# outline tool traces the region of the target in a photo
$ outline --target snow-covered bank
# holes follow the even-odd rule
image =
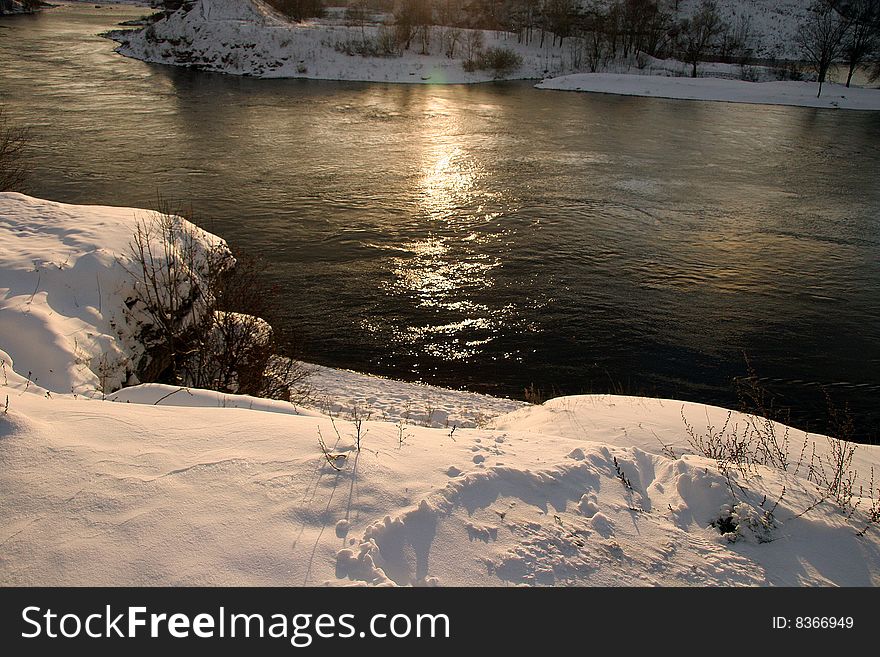
[[[829,458],[827,439],[790,431],[792,468],[757,465],[720,471],[716,460],[692,453],[682,415],[701,433],[725,425],[727,410],[676,401],[610,396],[565,397],[535,406],[325,369],[314,377],[322,396],[311,409],[255,398],[148,384],[125,388],[101,400],[99,363],[104,352],[129,357],[133,334],[118,329],[132,282],[123,262],[140,209],[64,205],[8,192],[0,195],[0,555],[0,584],[281,585],[333,584],[548,585],[880,585],[880,535],[875,524],[861,536],[872,501],[867,495],[850,516],[824,497],[808,463],[793,468],[801,451]],[[880,463],[880,447],[858,446],[849,468],[862,484]],[[741,432],[750,419],[733,413],[729,425]]]
[[[800,106],[805,107],[863,110],[880,110],[880,90],[854,87],[848,88],[839,84],[825,83],[821,97],[817,97],[817,84],[813,82],[787,81],[751,82],[739,80],[712,78],[695,78],[642,75],[597,73],[593,74],[573,74],[544,80],[535,86],[540,89],[601,93],[662,98],[759,104]]]
[[[433,27],[427,48],[414,42],[400,57],[394,54],[365,56],[346,53],[363,48],[365,43],[376,45],[388,28],[374,24],[354,26],[337,21],[313,21],[297,24],[286,21],[260,0],[198,0],[189,12],[180,11],[142,30],[115,30],[107,35],[120,43],[118,53],[149,62],[198,67],[203,70],[268,78],[298,78],[403,83],[471,83],[502,79],[538,79],[550,72],[563,73],[575,70],[565,62],[565,49],[558,47],[540,47],[536,41],[530,46],[519,44],[514,33],[480,31],[484,48],[500,47],[512,50],[522,57],[522,64],[508,71],[478,70],[468,72],[463,68],[468,30],[460,30],[454,59],[445,55],[442,34],[447,28]]]
[[[15,193],[0,193],[0,331],[2,347],[16,364],[17,371],[28,376],[31,383],[46,391],[90,396],[117,389],[125,383],[137,383],[133,375],[146,349],[136,336],[140,322],[145,321],[132,303],[134,281],[129,272],[136,269],[131,244],[138,225],[156,213],[140,209],[60,204]],[[222,241],[178,218],[206,249]]]
[[[655,435],[681,446],[680,403],[615,397],[565,398],[497,420],[495,429],[449,431],[405,425],[402,445],[397,424],[367,421],[359,454],[354,448],[355,425],[346,420],[225,408],[185,408],[92,401],[11,391],[9,412],[0,416],[0,514],[4,547],[0,563],[1,584],[280,585],[334,584],[547,585],[880,585],[880,544],[874,532],[864,536],[830,503],[800,516],[818,497],[805,478],[761,468],[760,486],[733,510],[725,479],[709,458],[661,454]],[[740,520],[739,538],[731,543],[710,522],[734,514]],[[763,494],[773,501],[784,492],[770,528],[761,524]],[[332,469],[317,446],[319,430],[339,465]],[[876,450],[860,450],[859,468],[878,463]],[[683,411],[694,420],[707,417],[705,407],[687,404]],[[723,410],[707,409],[714,422],[723,422]]]

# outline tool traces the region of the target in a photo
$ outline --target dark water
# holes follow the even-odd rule
[[[795,406],[795,424],[820,429],[825,407],[818,386],[828,385],[835,403],[851,405],[863,437],[876,436],[880,427],[880,185],[880,113],[674,101],[537,91],[527,83],[440,87],[243,79],[146,64],[113,54],[113,44],[94,35],[144,10],[79,6],[0,22],[0,101],[14,121],[31,126],[35,137],[33,194],[63,201],[151,207],[158,193],[191,204],[199,222],[236,244],[255,250],[271,262],[286,319],[306,336],[306,356],[317,362],[517,397],[528,384],[572,394],[613,389],[731,405],[735,400],[730,379],[745,372],[744,351],[783,402]]]

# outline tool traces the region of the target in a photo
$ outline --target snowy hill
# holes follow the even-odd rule
[[[755,57],[773,59],[794,59],[799,57],[794,39],[799,25],[806,17],[813,0],[718,0],[717,7],[720,17],[729,24],[735,25],[743,18],[749,18],[754,42]],[[689,16],[700,6],[700,0],[680,0],[679,5],[679,16]]]
[[[880,585],[880,532],[870,516],[878,512],[871,469],[880,465],[880,447],[857,446],[842,472],[847,486],[830,496],[827,485],[840,444],[718,408],[666,400],[608,396],[564,397],[536,406],[330,370],[317,374],[322,396],[311,406],[152,385],[127,387],[101,401],[95,364],[105,352],[127,357],[135,350],[130,332],[116,330],[132,280],[124,266],[132,227],[143,210],[58,204],[17,194],[0,194],[0,500],[0,584],[487,585]],[[773,435],[787,454],[788,464],[728,463],[696,453],[699,440],[750,434]],[[437,415],[412,411],[428,403]]]

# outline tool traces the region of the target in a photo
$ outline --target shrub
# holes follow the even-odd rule
[[[762,385],[748,361],[748,376],[736,380],[742,415],[737,422],[733,422],[733,413],[729,412],[720,428],[708,423],[705,432],[697,432],[681,412],[689,445],[694,452],[716,461],[719,472],[725,477],[733,505],[746,502],[746,490],[736,475],[745,483],[760,480],[758,466],[771,468],[796,475],[805,470],[805,479],[816,486],[818,497],[815,502],[794,517],[801,516],[828,501],[849,519],[853,519],[861,504],[867,500],[869,507],[860,517],[866,522],[859,536],[880,522],[880,490],[875,487],[873,468],[868,483],[852,465],[856,450],[854,421],[847,408],[838,409],[825,392],[829,421],[826,449],[817,451],[817,441],[806,434],[798,452],[793,450],[788,427],[788,412],[777,407],[771,393]],[[785,492],[785,488],[773,506],[762,515],[751,517],[748,526],[759,542],[764,542],[775,525],[774,513]],[[724,512],[712,525],[733,541],[730,526],[742,527],[743,507],[738,513]]]
[[[0,111],[0,191],[23,191],[27,177],[28,172],[22,157],[30,141],[30,134],[28,130],[10,125],[1,108]]]
[[[476,57],[467,58],[463,63],[464,71],[471,72],[475,70],[492,70],[497,77],[502,77],[511,73],[519,68],[522,64],[522,57],[517,53],[511,49],[499,47],[491,47],[482,52],[477,53]]]
[[[206,388],[223,392],[300,401],[308,394],[307,381],[309,373],[300,362],[278,354],[283,350],[279,336],[261,316],[269,315],[278,295],[265,284],[264,269],[256,259],[234,255],[223,241],[210,239],[207,234],[165,208],[139,223],[130,245],[134,294],[128,301],[128,321],[135,326],[138,339],[145,347],[145,355],[136,366],[136,374],[141,382],[157,382]]]
[[[382,24],[378,29],[376,39],[377,49],[380,54],[384,56],[392,56],[400,54],[400,49],[397,37],[394,30],[390,29]]]

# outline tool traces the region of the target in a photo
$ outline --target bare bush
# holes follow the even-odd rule
[[[479,68],[491,69],[499,76],[507,75],[518,69],[522,64],[522,57],[517,53],[511,49],[499,47],[491,47],[486,50],[480,58],[480,64]]]
[[[138,326],[138,337],[146,348],[145,357],[135,370],[140,381],[168,383],[298,402],[307,397],[309,372],[301,362],[284,355],[279,335],[262,317],[269,315],[278,295],[265,284],[265,271],[256,259],[240,255],[236,258],[225,243],[211,238],[160,201],[160,211],[138,223],[130,247],[133,268],[130,272],[135,280],[133,297],[128,301],[129,319]]]
[[[502,77],[508,75],[519,68],[522,64],[522,57],[517,53],[511,49],[499,47],[491,47],[485,50],[477,52],[473,57],[469,56],[463,64],[464,69],[469,72],[476,70],[491,70],[495,73],[496,77]]]
[[[736,381],[743,408],[740,421],[733,422],[734,413],[729,411],[723,424],[718,428],[708,420],[705,432],[697,432],[681,410],[690,448],[696,453],[716,461],[720,473],[727,479],[729,491],[735,503],[746,496],[744,485],[755,475],[758,465],[797,475],[804,467],[807,480],[816,486],[818,496],[816,501],[797,515],[803,515],[824,503],[830,502],[849,519],[854,518],[863,500],[868,497],[870,507],[864,512],[865,528],[858,533],[862,536],[870,527],[880,523],[880,490],[875,489],[873,468],[867,488],[852,463],[858,447],[854,440],[855,428],[852,416],[847,408],[838,409],[825,392],[829,424],[828,435],[824,437],[827,449],[817,451],[817,440],[806,435],[795,460],[793,457],[790,429],[781,423],[787,416],[786,412],[776,407],[771,394],[763,387],[749,364],[749,376]],[[771,520],[777,501],[766,520]]]
[[[28,175],[28,170],[24,161],[23,156],[30,142],[31,137],[29,129],[12,126],[1,107],[0,109],[0,191],[23,191]]]

